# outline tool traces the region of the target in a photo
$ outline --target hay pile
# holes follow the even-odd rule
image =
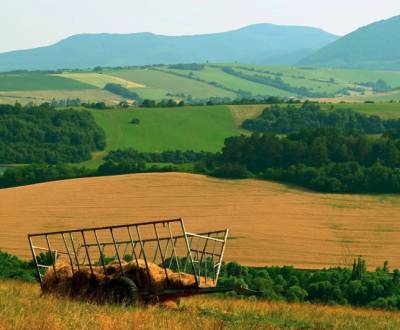
[[[103,266],[92,266],[93,274],[88,266],[81,266],[79,273],[75,266],[73,271],[70,264],[66,264],[57,262],[54,269],[50,267],[43,278],[43,292],[69,296],[73,297],[75,296],[84,297],[90,300],[102,301],[102,284],[108,279],[110,280],[121,275],[121,265],[117,262],[110,263],[106,267],[106,277]],[[156,294],[161,293],[167,289],[187,289],[196,287],[196,281],[193,275],[185,273],[176,273],[169,269],[165,269],[153,263],[148,262],[149,276],[148,276],[145,261],[140,259],[136,261],[122,263],[122,268],[124,275],[134,281],[139,290],[145,290]],[[214,284],[211,279],[207,279],[207,284],[204,277],[200,277],[199,286],[204,287],[210,287]]]

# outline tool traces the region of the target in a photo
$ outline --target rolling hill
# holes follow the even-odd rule
[[[78,99],[82,102],[96,102],[103,101],[110,105],[116,105],[124,98],[103,89],[107,83],[119,84],[139,95],[143,99],[161,100],[168,99],[184,100],[188,104],[194,101],[202,101],[212,98],[232,99],[246,97],[267,97],[272,96],[330,100],[335,101],[400,100],[400,71],[388,71],[318,68],[275,65],[247,65],[235,63],[227,63],[217,64],[209,63],[204,65],[158,65],[147,67],[106,68],[101,71],[85,70],[63,70],[56,73],[48,72],[18,72],[0,74],[0,103],[13,103],[18,102],[25,104],[29,102],[38,103]],[[373,88],[378,80],[389,86],[388,90],[379,91]],[[198,67],[192,71],[191,66]]]
[[[75,35],[50,46],[26,50],[16,51],[0,54],[0,71],[21,70],[40,70],[67,68],[85,68],[99,66],[126,66],[139,65],[202,62],[232,62],[274,64],[291,64],[336,40],[336,36],[319,29],[309,27],[287,26],[281,26],[269,24],[258,24],[231,31],[205,35],[183,36],[166,36],[150,33],[120,34],[87,34]]]
[[[319,50],[314,54],[300,61],[300,65],[307,65],[331,67],[353,68],[376,69],[400,69],[400,16],[396,16],[386,20],[379,21],[361,28],[341,38]]]
[[[398,251],[399,247],[400,227],[397,216],[400,209],[399,198],[395,195],[356,195],[320,194],[292,188],[281,184],[258,180],[225,180],[184,173],[152,173],[90,178],[60,181],[0,190],[0,203],[2,227],[0,234],[0,249],[22,257],[31,257],[27,248],[26,233],[50,230],[118,224],[150,219],[183,217],[188,228],[196,232],[229,227],[231,238],[225,254],[226,261],[236,261],[241,264],[258,266],[273,265],[291,265],[302,268],[317,268],[341,265],[350,265],[356,256],[363,256],[371,268],[381,266],[386,259],[392,267],[399,267]]]

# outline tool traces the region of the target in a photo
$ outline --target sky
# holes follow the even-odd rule
[[[74,34],[85,33],[120,33],[151,32],[168,35],[180,35],[210,33],[230,30],[257,23],[269,23],[287,25],[300,25],[317,27],[338,35],[344,35],[364,25],[400,14],[399,0],[248,0],[83,0],[0,0],[0,52],[49,45]]]

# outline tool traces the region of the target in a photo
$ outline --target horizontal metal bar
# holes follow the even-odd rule
[[[222,243],[225,241],[224,240],[206,236],[204,235],[210,234],[221,233],[225,233],[225,230],[221,231],[210,232],[197,234],[189,233],[185,233],[190,236],[213,240],[213,241],[217,241]],[[160,241],[169,240],[172,238],[169,236],[167,237],[161,237],[157,240],[157,238],[146,239],[142,239],[143,242],[153,242]],[[103,246],[107,246],[115,244],[111,241],[107,242],[103,242],[99,245]],[[125,241],[118,241],[118,244],[129,244],[132,242],[129,240]],[[172,237],[174,238],[172,239],[177,239],[186,237],[183,235],[177,235]],[[90,247],[97,246],[97,244],[93,243],[87,245],[87,247]],[[138,243],[140,241],[138,240],[133,240],[134,243]]]
[[[168,219],[164,220],[157,220],[145,222],[129,224],[125,224],[109,226],[97,227],[93,227],[78,229],[71,230],[57,231],[48,232],[36,233],[28,234],[28,237],[34,237],[46,235],[73,233],[84,231],[103,230],[111,229],[115,229],[127,227],[143,226],[148,225],[159,224],[176,222],[180,222],[183,220],[181,219]]]
[[[214,238],[209,236],[205,236],[201,234],[188,233],[187,231],[186,235],[189,236],[200,238],[204,238],[203,239],[215,241],[223,243],[226,242],[222,239]]]

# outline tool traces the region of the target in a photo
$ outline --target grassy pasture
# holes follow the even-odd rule
[[[41,296],[37,285],[8,281],[0,282],[0,294],[3,299],[0,300],[0,328],[14,330],[42,329],[46,330],[85,329],[119,330],[126,329],[196,329],[200,328],[206,330],[213,329],[293,329],[366,330],[384,329],[393,330],[400,328],[400,313],[369,310],[345,307],[322,306],[306,304],[291,304],[261,301],[257,302],[230,298],[207,297],[201,296],[183,299],[179,311],[167,309],[159,306],[140,307],[130,307],[106,305],[101,306],[49,296]]]
[[[186,150],[191,149],[201,151],[216,151],[221,148],[226,137],[238,134],[238,129],[232,116],[228,108],[224,106],[213,106],[209,107],[196,107],[166,108],[123,110],[92,110],[98,124],[105,130],[107,138],[107,150],[132,147],[142,151]],[[133,125],[129,122],[134,118],[140,119],[140,125]]]
[[[224,72],[217,68],[207,67],[203,70],[193,72],[193,76],[209,82],[217,82],[223,85],[232,89],[237,90],[250,91],[254,95],[272,95],[284,97],[286,96],[290,96],[290,93],[276,88],[256,83],[243,79],[230,75]],[[177,72],[181,74],[188,74],[188,70],[168,70],[170,71]]]
[[[382,79],[395,88],[400,87],[400,71],[382,71],[342,69],[318,68],[304,67],[282,66],[260,65],[250,65],[234,64],[231,66],[241,66],[251,68],[264,70],[272,72],[276,74],[278,73],[283,74],[282,80],[286,76],[303,76],[307,80],[318,80],[329,81],[332,77],[336,83],[343,84],[349,84],[371,82],[375,82],[378,80]]]
[[[149,87],[164,90],[166,93],[179,94],[183,93],[187,95],[191,95],[195,98],[222,97],[235,97],[235,94],[206,84],[167,73],[148,69],[123,69],[121,70],[116,70],[106,71],[108,74],[139,83]],[[135,90],[140,93],[140,90]]]
[[[64,73],[56,76],[67,78],[78,81],[87,84],[103,89],[106,84],[110,83],[119,84],[127,88],[141,88],[146,87],[140,84],[120,78],[112,76],[105,74],[95,73],[86,72],[88,73]]]
[[[367,115],[376,115],[386,119],[393,118],[400,118],[400,103],[336,103],[332,105],[335,109],[351,109],[358,112],[363,113]],[[326,109],[331,107],[331,105],[327,105],[326,104],[321,107]]]
[[[0,190],[0,220],[2,224],[0,235],[0,249],[24,257],[30,257],[25,233],[50,230],[97,226],[126,223],[149,219],[184,217],[187,229],[194,233],[216,229],[230,228],[230,235],[238,239],[230,240],[225,255],[227,260],[247,265],[293,265],[300,268],[316,268],[350,265],[355,257],[364,256],[371,269],[382,265],[387,259],[391,268],[400,267],[398,252],[400,245],[400,224],[398,220],[400,209],[400,199],[398,195],[356,195],[320,194],[289,187],[281,184],[257,180],[221,180],[198,175],[178,173],[160,173],[156,174],[140,174],[68,180]]]
[[[58,76],[46,74],[32,73],[25,73],[21,74],[0,74],[0,91],[41,91],[74,90],[93,89],[97,87],[78,81]]]

